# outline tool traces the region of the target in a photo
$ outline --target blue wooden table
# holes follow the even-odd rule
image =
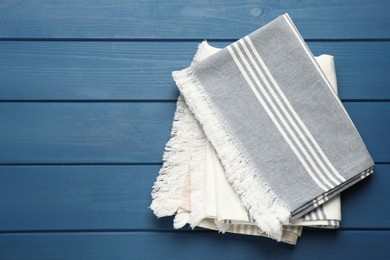
[[[163,1],[103,0],[21,1],[1,0],[0,5],[0,259],[246,259],[272,258],[277,259],[390,259],[390,2],[385,0],[271,1],[199,0]],[[172,231],[172,219],[157,220],[149,209],[151,187],[158,172],[164,147],[169,135],[178,92],[172,81],[170,71],[187,67],[199,42],[207,38],[213,45],[221,47],[251,32],[285,12],[290,14],[314,54],[328,53],[335,56],[340,96],[377,164],[376,174],[342,194],[343,221],[339,231],[305,230],[296,247],[277,243],[266,238],[219,234],[203,230]]]

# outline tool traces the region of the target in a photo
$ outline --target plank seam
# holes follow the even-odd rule
[[[173,103],[177,102],[177,99],[61,99],[63,100],[50,99],[0,99],[0,103]],[[390,102],[390,99],[343,99],[342,97],[341,101],[350,103],[363,102],[370,102],[374,103],[381,102],[385,103]]]
[[[48,41],[61,42],[200,42],[204,40],[204,38],[15,38],[9,37],[1,38],[0,36],[0,41],[40,41],[44,42]],[[389,42],[390,38],[336,38],[332,39],[318,38],[305,38],[305,42]],[[238,38],[207,38],[208,41],[220,42],[229,41],[233,42],[238,40]]]
[[[168,230],[146,229],[67,229],[69,230],[63,229],[54,229],[50,230],[18,230],[0,231],[0,235],[9,234],[38,234],[61,233],[138,233],[142,232],[147,233],[216,233],[216,231],[212,230],[199,229],[191,230],[192,229],[184,230]],[[340,228],[336,230],[307,228],[305,228],[304,232],[322,232],[357,231],[390,231],[390,228]]]

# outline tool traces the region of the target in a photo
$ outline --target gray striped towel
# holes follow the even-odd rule
[[[205,59],[181,71],[173,72],[173,77],[188,107],[199,122],[204,133],[214,148],[223,167],[226,178],[240,198],[242,204],[255,221],[257,226],[269,236],[279,241],[282,239],[283,227],[300,218],[373,172],[373,161],[354,125],[336,94],[288,15],[284,14],[263,27]]]
[[[182,98],[178,98],[175,119],[178,127],[186,130],[183,134],[175,135],[171,137],[173,144],[167,147],[166,156],[167,160],[163,163],[165,185],[178,184],[171,180],[181,179],[185,184],[184,190],[177,194],[171,194],[171,196],[181,197],[183,201],[180,205],[175,204],[170,201],[161,201],[155,197],[152,205],[155,215],[164,216],[164,212],[158,211],[158,204],[173,207],[178,210],[174,220],[174,228],[181,228],[188,223],[193,228],[197,226],[218,231],[224,233],[226,232],[258,236],[267,236],[256,225],[253,219],[242,206],[239,198],[228,182],[215,152]],[[293,222],[294,227],[290,226],[284,226],[281,242],[295,244],[302,231],[302,226],[326,228],[338,228],[341,217],[340,196],[336,196],[301,218]],[[335,91],[337,92],[337,83],[333,56],[327,55],[322,55],[315,58]],[[193,62],[197,62],[221,50],[211,46],[204,40],[199,46]],[[181,154],[181,158],[175,158],[174,167],[169,167],[171,156]],[[191,142],[192,149],[183,150],[183,144]],[[188,168],[189,172],[182,172],[180,168]],[[178,192],[171,187],[170,192]],[[173,132],[180,131],[174,128]],[[186,178],[180,176],[187,174]]]

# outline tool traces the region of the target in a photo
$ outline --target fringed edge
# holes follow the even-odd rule
[[[192,136],[195,130],[201,133],[194,133],[198,137],[204,135],[194,116],[184,101],[183,97],[179,96],[173,124],[171,132],[170,139],[166,145],[163,157],[163,165],[156,180],[152,189],[152,202],[150,206],[154,214],[158,217],[171,216],[177,213],[190,215],[190,212],[179,209],[182,202],[186,176],[190,174],[191,160],[192,152],[196,152],[196,147],[192,147],[194,142]],[[205,40],[199,44],[192,63],[193,64],[220,50],[211,46]],[[176,226],[180,226],[182,221],[189,216],[184,217],[178,216]],[[191,223],[195,223],[200,216],[195,215]],[[193,168],[200,168],[195,162],[191,164]],[[200,152],[194,157],[197,158],[203,157]],[[189,217],[187,221],[181,227],[191,220]]]
[[[186,175],[189,174],[189,163],[191,156],[191,138],[187,138],[186,135],[190,134],[192,130],[192,126],[193,118],[182,97],[179,97],[173,123],[170,139],[166,145],[163,157],[163,164],[161,169],[152,189],[152,202],[150,206],[154,214],[158,217],[171,216],[176,213],[182,202],[183,195],[186,178]]]
[[[282,239],[283,224],[289,224],[290,212],[284,204],[264,181],[260,179],[260,176],[256,169],[248,159],[249,158],[237,143],[225,120],[204,90],[202,86],[190,67],[181,71],[174,71],[172,75],[188,106],[202,126],[207,137],[215,148],[224,168],[228,180],[239,195],[244,206],[255,220],[257,225],[269,236],[279,241]]]
[[[179,208],[177,212],[177,213],[174,218],[173,225],[174,229],[179,229],[185,226],[190,221],[191,213],[182,209]]]
[[[207,40],[203,40],[198,46],[197,52],[196,53],[191,64],[194,64],[212,55],[221,50],[222,49],[218,48],[212,46],[208,44]]]

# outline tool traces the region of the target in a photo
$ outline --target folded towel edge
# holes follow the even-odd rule
[[[188,133],[192,125],[192,116],[187,113],[188,109],[185,109],[185,103],[183,99],[179,97],[176,110],[169,141],[166,145],[163,156],[163,164],[160,170],[151,192],[152,200],[150,207],[153,212],[158,218],[162,217],[171,216],[175,214],[181,205],[182,201],[186,175],[189,170],[185,163],[181,163],[184,161],[190,161],[191,155],[190,149],[191,145],[190,143],[186,142],[187,138],[181,138],[184,134]],[[173,148],[182,146],[182,149],[178,150]]]
[[[228,125],[223,123],[224,120],[221,114],[205,92],[200,82],[190,67],[180,71],[174,71],[172,75],[181,93],[184,97],[187,104],[190,109],[200,123],[208,139],[215,148],[224,168],[228,180],[239,195],[245,207],[256,221],[256,224],[271,237],[280,241],[282,236],[282,226],[289,224],[290,212],[282,201],[276,195],[265,182],[261,180],[255,169],[244,155],[244,150],[239,148],[235,138],[232,136],[232,132],[227,129]]]

